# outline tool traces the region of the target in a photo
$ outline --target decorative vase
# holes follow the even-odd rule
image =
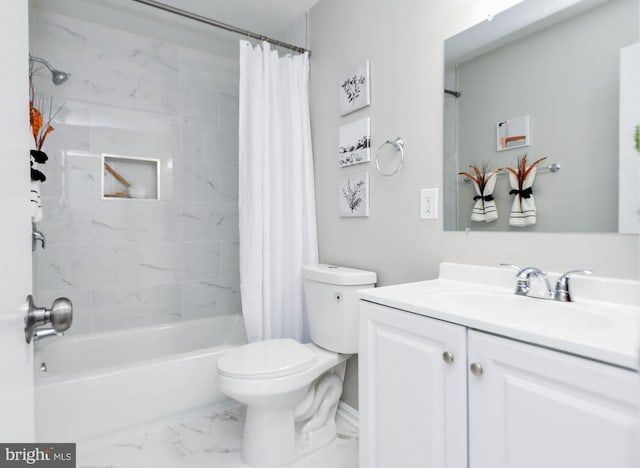
[[[38,164],[43,164],[49,159],[46,153],[40,150],[36,150],[32,149],[30,153],[31,180],[34,181],[44,182],[46,180],[46,176],[38,169]]]

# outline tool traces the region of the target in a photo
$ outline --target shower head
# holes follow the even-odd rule
[[[35,62],[41,63],[47,67],[51,71],[52,75],[52,82],[56,85],[60,85],[68,80],[70,74],[53,68],[54,67],[45,60],[41,58],[35,57],[30,55],[29,57],[30,61]]]

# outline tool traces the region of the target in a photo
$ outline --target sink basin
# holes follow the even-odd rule
[[[602,311],[591,306],[572,302],[566,303],[504,293],[477,291],[453,291],[434,293],[433,298],[434,302],[472,317],[475,311],[482,311],[483,316],[507,326],[534,328],[542,329],[547,328],[560,328],[570,330],[603,329],[613,327],[615,322],[604,315]]]
[[[358,295],[365,301],[466,327],[471,329],[503,336],[631,369],[637,369],[640,344],[640,281],[578,276],[572,282],[573,296],[577,302],[565,303],[514,294],[515,280],[513,272],[503,268],[447,263],[440,266],[440,276],[436,279],[361,290]],[[534,292],[538,293],[543,284],[535,284]],[[552,283],[557,274],[551,273]]]

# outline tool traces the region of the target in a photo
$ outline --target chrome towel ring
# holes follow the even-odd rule
[[[394,175],[399,171],[403,164],[404,158],[404,140],[400,137],[398,137],[394,140],[386,140],[378,149],[376,155],[376,167],[379,173],[385,176],[390,176]],[[400,153],[400,158],[397,164],[393,170],[389,172],[385,172],[381,169],[379,160],[380,152],[386,145],[391,145],[396,151]]]

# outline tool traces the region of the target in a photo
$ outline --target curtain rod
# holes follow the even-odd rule
[[[299,53],[306,52],[310,54],[310,50],[261,35],[221,22],[184,10],[153,0],[132,0],[132,1],[149,6],[199,22],[255,39],[268,42],[276,46],[280,46]]]

